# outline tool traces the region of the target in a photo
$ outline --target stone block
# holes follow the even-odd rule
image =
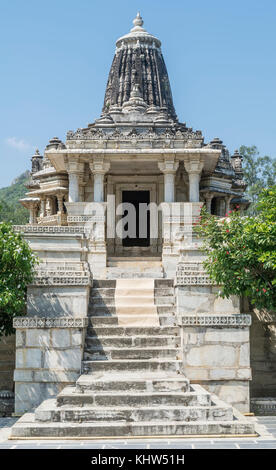
[[[34,348],[26,348],[24,349],[17,349],[16,358],[16,368],[22,369],[27,368],[41,368],[42,364],[42,352],[40,349]]]
[[[79,330],[71,330],[71,345],[74,346],[78,346],[82,347],[84,342],[84,338],[83,331]]]
[[[39,329],[27,329],[26,332],[26,346],[29,347],[39,347],[41,348],[50,346],[50,334],[49,330]]]
[[[209,376],[209,370],[205,368],[201,368],[189,367],[184,366],[183,371],[189,380],[194,381],[204,380],[208,380]]]
[[[14,373],[14,381],[17,382],[31,382],[35,381],[34,378],[34,371],[28,370],[15,370]]]
[[[184,363],[186,362],[188,366],[215,367],[235,367],[237,360],[237,352],[235,346],[211,345],[203,345],[199,347],[192,347],[185,356]]]
[[[238,298],[237,299],[234,295],[228,299],[226,298],[215,298],[214,300],[214,304],[213,308],[214,312],[223,313],[231,312],[232,313],[240,313],[240,306]]]
[[[251,380],[252,376],[251,368],[246,368],[242,369],[238,369],[236,375],[237,379],[243,380]]]
[[[249,341],[248,343],[242,344],[240,348],[240,353],[239,362],[240,366],[245,366],[249,367],[250,365],[250,350]]]
[[[50,350],[45,352],[45,359],[44,366],[49,369],[80,370],[81,366],[82,354],[80,348],[74,348],[62,351],[56,350]]]
[[[34,371],[33,373],[33,377],[34,377],[33,381],[38,382],[60,383],[75,383],[79,376],[79,371],[74,372],[70,371],[58,370],[53,371],[51,370],[42,370],[38,371]]]
[[[247,342],[249,339],[249,332],[248,328],[238,329],[240,328],[232,328],[226,327],[228,328],[209,328],[206,330],[205,339],[206,342],[229,343],[236,343]]]
[[[223,369],[220,368],[216,369],[211,369],[209,373],[209,376],[211,380],[229,380],[234,379],[236,375],[236,371],[234,368],[230,369]]]
[[[20,347],[25,346],[26,335],[26,331],[24,330],[17,330],[16,333],[16,347]]]
[[[239,411],[244,413],[249,411],[249,381],[223,381],[219,382],[215,381],[205,382],[201,385],[210,392],[215,394],[222,400],[230,404],[238,409]]]
[[[15,413],[22,414],[29,411],[34,410],[44,400],[48,398],[52,398],[56,396],[62,389],[65,385],[60,384],[30,383],[15,383]]]
[[[52,347],[55,348],[64,348],[69,347],[71,344],[70,338],[70,333],[69,329],[58,328],[56,329],[52,329],[51,331],[52,343]]]

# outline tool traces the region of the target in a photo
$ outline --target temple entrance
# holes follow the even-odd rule
[[[122,193],[122,203],[129,203],[134,206],[136,215],[133,221],[133,233],[135,236],[128,237],[123,238],[122,243],[123,247],[150,247],[150,212],[146,211],[145,204],[148,205],[150,202],[150,191],[138,190],[140,191],[131,191],[123,190]],[[129,230],[128,223],[127,221],[125,228],[125,230]],[[126,209],[124,216],[128,213]]]

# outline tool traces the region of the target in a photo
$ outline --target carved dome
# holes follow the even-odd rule
[[[155,113],[163,112],[167,114],[168,118],[176,120],[176,115],[173,103],[172,95],[167,71],[160,47],[162,43],[143,28],[143,21],[139,12],[133,22],[134,26],[129,33],[117,40],[116,45],[116,50],[110,71],[104,99],[103,115],[115,113],[120,113],[124,107],[125,103],[130,102],[133,94],[133,90],[139,89],[141,99],[145,102],[144,110],[140,106],[140,112]]]

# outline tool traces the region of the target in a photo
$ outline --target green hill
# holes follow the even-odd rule
[[[13,181],[9,187],[0,188],[0,221],[10,222],[13,224],[24,224],[28,222],[29,215],[28,210],[21,205],[18,201],[19,199],[24,197],[27,190],[25,186],[29,178],[30,172],[26,171]]]

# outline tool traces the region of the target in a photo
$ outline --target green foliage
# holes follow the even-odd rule
[[[272,158],[268,156],[260,157],[257,147],[255,146],[248,147],[244,145],[240,147],[239,151],[243,158],[244,179],[247,185],[246,194],[251,202],[251,204],[247,212],[249,214],[256,214],[256,205],[260,194],[262,190],[275,184],[276,178],[276,158]]]
[[[27,183],[29,176],[29,172],[27,171],[19,176],[9,187],[1,188],[0,191],[0,221],[5,222],[10,222],[17,225],[24,224],[28,222],[28,210],[25,208],[18,202],[20,198],[23,198],[26,192],[25,184]]]
[[[202,212],[201,222],[197,229],[199,236],[203,238],[204,251],[207,256],[204,266],[210,276],[220,287],[220,296],[227,298],[231,295],[246,296],[254,306],[260,309],[273,310],[276,306],[276,185],[262,191],[256,208],[257,216],[240,217],[238,209],[228,213],[226,218],[221,219],[207,213],[205,208]]]
[[[37,262],[37,258],[32,252],[27,242],[23,239],[21,234],[14,232],[10,224],[0,223],[0,337],[3,335],[8,335],[13,332],[12,321],[15,316],[25,315],[26,295],[27,285],[33,280],[34,267]]]

